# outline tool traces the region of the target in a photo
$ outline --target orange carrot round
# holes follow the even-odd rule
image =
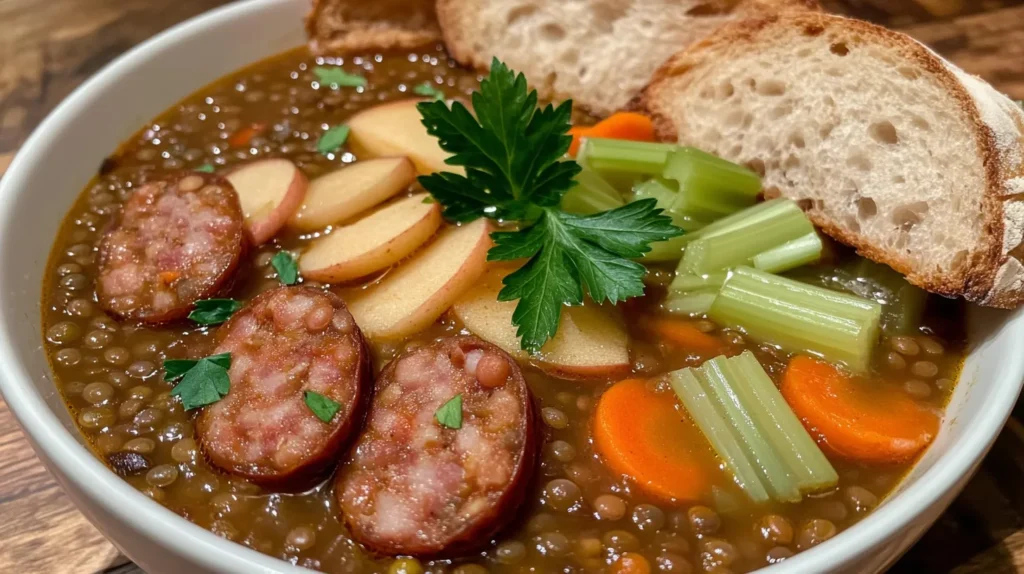
[[[895,387],[864,380],[856,380],[829,364],[806,356],[797,356],[791,360],[784,376],[781,391],[785,399],[813,436],[818,437],[823,447],[842,457],[869,463],[892,463],[905,462],[920,453],[932,440],[938,432],[939,418],[934,412],[919,404]]]
[[[577,154],[583,138],[588,137],[616,139],[650,142],[655,141],[655,135],[653,123],[647,116],[633,112],[618,112],[590,127],[574,127],[569,132],[574,138],[569,150],[569,155],[574,158]]]
[[[593,433],[595,448],[604,461],[614,472],[629,476],[645,491],[667,501],[683,500],[690,501],[701,500],[709,491],[711,478],[717,463],[709,446],[697,427],[689,419],[671,392],[654,392],[644,380],[628,379],[615,384],[602,395],[596,408]]]
[[[691,321],[666,317],[644,317],[639,322],[640,328],[654,335],[661,341],[683,350],[696,352],[708,356],[716,356],[723,353],[725,349],[725,345],[723,341],[699,330]]]

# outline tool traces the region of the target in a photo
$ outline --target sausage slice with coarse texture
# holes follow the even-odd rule
[[[195,301],[212,296],[223,287],[240,262],[246,244],[243,215],[237,194],[229,182],[214,174],[184,172],[142,185],[124,204],[119,222],[103,237],[99,247],[98,300],[105,309],[120,317],[150,323],[160,323],[184,317],[190,312]]]
[[[468,552],[486,544],[522,504],[537,461],[537,433],[533,400],[519,367],[506,352],[473,336],[444,339],[406,352],[387,365],[378,378],[374,400],[366,428],[336,481],[335,492],[345,521],[355,539],[371,549],[382,554],[442,557]],[[462,425],[444,424],[438,419],[437,410],[457,397],[462,397]]]
[[[312,486],[331,470],[362,425],[373,390],[369,353],[361,332],[341,299],[329,292],[309,287],[279,287],[260,294],[218,329],[216,354],[231,353],[230,390],[223,399],[204,408],[197,421],[197,433],[204,453],[215,466],[265,486],[294,491]],[[329,422],[322,421],[305,402],[305,393],[310,390],[341,405]]]

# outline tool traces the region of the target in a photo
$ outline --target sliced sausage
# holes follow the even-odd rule
[[[145,183],[125,202],[119,222],[101,240],[97,294],[100,304],[110,312],[124,318],[150,323],[158,323],[185,317],[190,311],[195,301],[212,296],[224,285],[240,262],[245,246],[244,219],[237,194],[228,181],[213,174],[185,172],[159,180]]]
[[[520,369],[509,355],[495,346],[474,337],[447,338],[405,353],[387,365],[377,379],[376,392],[365,430],[338,477],[335,490],[345,522],[356,540],[382,554],[441,557],[470,552],[486,544],[522,504],[537,462],[535,405]],[[435,415],[439,408],[458,395],[462,395],[462,425],[457,430],[440,424]]]
[[[260,294],[218,329],[215,354],[231,353],[230,390],[222,400],[204,408],[197,421],[197,433],[203,452],[215,466],[265,486],[288,490],[300,490],[315,484],[329,473],[362,425],[373,390],[369,352],[361,333],[342,300],[329,292],[308,287],[280,287]],[[329,423],[319,419],[305,402],[305,391],[314,391],[341,405]]]

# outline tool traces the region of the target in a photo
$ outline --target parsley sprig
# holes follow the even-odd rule
[[[230,389],[230,382],[228,374],[232,358],[228,352],[195,360],[175,359],[164,360],[165,380],[177,383],[171,391],[171,395],[180,397],[185,411],[191,410],[214,403],[226,396]]]
[[[441,148],[453,155],[445,163],[465,167],[465,175],[443,171],[418,178],[420,182],[442,206],[446,219],[464,223],[481,217],[518,222],[519,230],[492,233],[496,245],[488,252],[488,261],[502,261],[528,258],[527,264],[505,278],[499,301],[519,300],[512,318],[524,349],[535,352],[556,333],[563,305],[582,305],[586,294],[597,303],[615,303],[643,294],[644,267],[631,259],[649,251],[651,243],[683,234],[651,199],[634,202],[613,210],[586,216],[572,215],[559,209],[562,196],[575,185],[574,177],[582,169],[575,161],[564,159],[572,138],[567,134],[571,126],[572,100],[538,109],[536,91],[528,90],[525,77],[512,71],[495,58],[489,75],[472,96],[473,114],[462,103],[424,102],[417,105],[428,133],[438,138]]]

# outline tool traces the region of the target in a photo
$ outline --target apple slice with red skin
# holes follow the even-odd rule
[[[314,179],[310,182],[304,201],[288,222],[289,226],[302,231],[315,231],[325,227],[349,220],[373,208],[405,190],[416,180],[416,170],[414,164],[405,156],[362,160]]]
[[[303,202],[309,183],[302,171],[287,159],[263,159],[246,164],[230,172],[226,177],[238,194],[250,239],[254,245],[260,245],[271,239],[285,224]]]
[[[304,278],[325,283],[338,283],[366,276],[391,266],[410,254],[430,239],[442,224],[441,211],[438,203],[424,203],[429,194],[416,194],[393,202],[370,214],[351,223],[333,230],[330,234],[315,240],[299,259],[299,270]]]
[[[419,332],[433,323],[457,300],[477,282],[487,268],[486,255],[492,244],[489,234],[491,230],[490,224],[483,218],[471,223],[445,228],[433,241],[391,270],[378,282],[364,289],[354,289],[345,294],[349,309],[366,336],[375,341],[394,340]]]
[[[554,376],[570,379],[602,379],[623,377],[630,373],[629,338],[619,311],[611,305],[598,305],[590,301],[581,306],[563,307],[558,330],[553,338],[543,346],[538,354],[532,356],[521,349],[517,329],[512,323],[512,315],[516,306],[516,301],[501,302],[496,299],[502,287],[502,279],[516,269],[506,265],[493,265],[475,287],[468,292],[453,305],[453,314],[473,334],[501,348],[520,360],[533,362],[537,367]]]

